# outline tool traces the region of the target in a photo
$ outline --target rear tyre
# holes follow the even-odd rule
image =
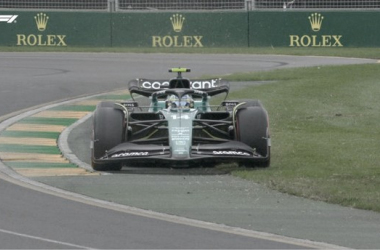
[[[270,154],[269,131],[269,126],[268,117],[267,113],[260,103],[257,104],[257,101],[253,102],[255,105],[242,108],[237,111],[236,118],[236,139],[244,143],[252,148],[256,150],[256,152],[266,158],[261,161],[252,160],[252,161],[243,162],[242,165],[249,167],[253,166],[268,167],[270,164]]]
[[[98,104],[97,108],[94,113],[93,122],[93,138],[92,161],[92,169],[99,171],[120,171],[123,166],[119,163],[99,163],[95,160],[105,156],[106,151],[114,147],[119,144],[123,142],[124,126],[124,115],[122,111],[114,108],[113,107],[110,102],[103,102]]]

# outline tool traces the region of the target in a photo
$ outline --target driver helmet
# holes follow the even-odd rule
[[[186,95],[182,96],[181,101],[179,100],[178,96],[174,95],[172,95],[168,98],[169,104],[169,106],[172,108],[194,108],[194,102],[190,95]]]

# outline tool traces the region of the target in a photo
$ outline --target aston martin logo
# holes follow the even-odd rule
[[[39,31],[44,31],[46,29],[49,17],[45,14],[44,13],[40,13],[38,14],[34,17],[37,27]]]
[[[324,18],[321,14],[315,13],[312,14],[308,17],[311,25],[312,30],[316,32],[320,30],[322,25],[322,22]]]
[[[185,22],[185,17],[181,16],[183,15],[177,14],[175,14],[171,17],[170,18],[173,28],[173,30],[176,32],[181,32],[183,26],[184,20]]]

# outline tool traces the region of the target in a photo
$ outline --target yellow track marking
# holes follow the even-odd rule
[[[70,118],[79,119],[85,116],[91,112],[70,111],[43,111],[41,112],[36,114],[31,117],[49,118]]]
[[[8,131],[22,131],[41,132],[62,132],[66,127],[67,126],[55,125],[50,125],[32,124],[15,124],[5,129]]]
[[[0,144],[9,144],[26,145],[30,145],[49,146],[56,146],[57,144],[56,139],[40,138],[29,138],[9,137],[0,137]]]
[[[68,163],[70,162],[61,155],[55,154],[44,154],[24,153],[4,152],[0,152],[0,159],[3,161],[27,162],[32,162],[53,163]]]
[[[85,169],[77,168],[58,168],[38,169],[22,168],[18,168],[13,170],[24,176],[29,177],[36,177],[57,176],[82,176],[87,175],[85,176],[92,175],[99,175],[99,173],[91,172],[86,171]]]

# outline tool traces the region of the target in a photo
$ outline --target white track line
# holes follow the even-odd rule
[[[18,233],[13,231],[3,230],[5,229],[0,229],[0,232],[3,233],[21,237],[32,239],[45,242],[52,243],[65,246],[67,247],[71,247],[83,249],[94,249],[84,246],[78,245],[65,242],[58,241],[40,237],[30,235],[26,234]]]

